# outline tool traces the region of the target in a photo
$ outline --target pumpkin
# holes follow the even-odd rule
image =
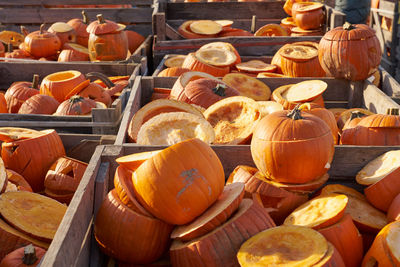
[[[28,53],[36,58],[47,57],[54,55],[59,51],[62,46],[62,43],[58,36],[54,33],[49,32],[44,30],[44,24],[42,24],[39,31],[35,31],[30,33],[26,36],[24,41],[25,49]]]
[[[179,67],[170,67],[172,68],[167,68],[158,73],[157,77],[176,77],[182,75],[183,73],[191,71],[190,69]]]
[[[251,60],[249,61],[240,63],[235,65],[235,66],[240,72],[244,72],[257,74],[261,72],[275,72],[277,68],[276,66],[266,63],[260,60]]]
[[[387,218],[388,222],[396,221],[400,221],[400,194],[398,194],[393,200],[387,212]]]
[[[287,32],[290,36],[291,32],[291,29],[297,26],[292,17],[287,17],[283,19],[282,19],[280,23],[280,27],[281,26],[286,29]]]
[[[145,41],[145,37],[138,33],[134,31],[129,30],[125,30],[125,33],[127,37],[128,43],[128,49],[131,54],[132,54],[137,50],[135,49],[139,48],[141,44]]]
[[[89,53],[87,48],[78,44],[72,43],[66,43],[58,57],[58,62],[62,62],[81,61],[89,61]]]
[[[7,103],[7,108],[9,113],[17,113],[23,103],[28,99],[33,96],[37,94],[39,94],[39,90],[37,90],[39,80],[39,76],[38,75],[34,75],[32,83],[28,82],[17,82],[12,84],[7,90],[4,96]]]
[[[253,132],[254,128],[260,119],[260,112],[257,103],[253,100],[247,97],[239,96],[233,96],[221,100],[208,107],[204,113],[203,112],[205,118],[211,125],[214,129],[215,133],[215,144],[244,144],[249,141]]]
[[[89,38],[88,44],[89,56],[91,61],[109,61],[122,60],[126,59],[128,52],[128,39],[124,30],[125,26],[116,23],[112,21],[105,20],[100,13],[97,17],[98,21],[91,22],[87,28],[87,32],[90,33]]]
[[[148,160],[143,163],[133,174],[133,182],[136,195],[139,201],[150,213],[168,223],[181,225],[189,222],[201,214],[213,203],[214,203],[223,190],[224,184],[224,173],[222,165],[214,151],[205,143],[198,139],[190,139],[171,146],[158,153]]]
[[[248,31],[241,29],[235,28],[231,28],[229,29],[223,29],[218,35],[218,37],[222,37],[237,36],[253,36],[253,34]]]
[[[291,44],[287,44],[283,46],[279,53],[281,58],[281,68],[284,75],[291,77],[324,77],[325,73],[320,64],[318,58],[318,44],[313,42],[299,42]]]
[[[50,243],[52,240],[65,213],[67,208],[66,206],[50,198],[34,193],[23,191],[18,191],[16,192],[7,192],[0,195],[0,213],[6,221],[17,229],[37,239]]]
[[[188,20],[190,21],[185,21],[184,23],[179,26],[178,31],[184,38],[189,39],[196,39],[208,37],[206,35],[198,34],[194,33],[190,28],[191,23],[195,22],[192,20]],[[222,26],[221,27],[222,29]]]
[[[257,101],[268,100],[270,99],[271,91],[269,87],[264,83],[255,78],[249,76],[244,74],[236,73],[231,73],[224,76],[222,80],[225,83],[238,91],[240,95],[245,96]]]
[[[320,191],[320,193],[321,195],[326,194],[336,193],[337,194],[344,194],[350,197],[356,198],[360,200],[366,201],[366,199],[364,195],[356,190],[350,187],[339,184],[331,184],[324,186]],[[349,199],[350,201],[352,200],[350,199]]]
[[[334,245],[329,242],[328,243],[328,250],[324,257],[321,259],[322,260],[313,266],[317,267],[346,267],[345,263],[341,255],[338,251]]]
[[[16,187],[17,191],[27,191],[32,192],[32,189],[28,182],[25,179],[25,178],[16,172],[12,170],[8,169],[6,169],[7,176],[8,178],[8,182],[14,184]]]
[[[215,22],[221,25],[223,30],[226,29],[230,29],[234,22],[235,21],[229,20],[215,20]]]
[[[101,102],[105,104],[106,106],[110,106],[112,101],[111,97],[109,93],[106,92],[109,90],[106,90],[101,86],[95,83],[91,83],[81,91],[78,94],[82,97],[91,99],[97,102]]]
[[[11,252],[4,257],[0,263],[0,267],[19,267],[36,266],[40,263],[41,259],[45,254],[46,250],[36,246],[34,246],[31,244],[25,247],[22,247]]]
[[[5,142],[10,142],[32,138],[38,137],[42,135],[43,133],[39,131],[25,128],[9,127],[0,127],[0,141]]]
[[[85,11],[82,11],[82,19],[75,18],[68,21],[67,24],[71,26],[75,31],[76,35],[76,43],[85,47],[89,47],[88,46],[89,33],[86,30],[89,23],[89,20],[87,15]]]
[[[236,64],[240,63],[241,62],[241,58],[238,52],[235,47],[231,44],[227,42],[211,42],[200,47],[199,50],[205,49],[209,49],[214,48],[226,50],[234,53],[236,57],[236,61],[233,63],[232,63],[231,67]],[[227,54],[230,55],[230,53]]]
[[[379,232],[374,241],[371,247],[366,254],[362,262],[363,267],[378,265],[379,266],[396,266],[400,265],[399,245],[400,243],[400,222],[396,221],[391,223],[387,225]]]
[[[188,241],[203,236],[212,231],[219,226],[227,221],[231,216],[238,208],[243,198],[244,194],[244,183],[233,183],[225,186],[224,190],[213,205],[208,209],[201,215],[192,222],[186,225],[179,226],[174,229],[171,235],[171,239],[177,239],[183,241]]]
[[[305,183],[313,180],[327,172],[333,159],[334,147],[334,142],[331,131],[326,123],[316,116],[302,112],[297,107],[291,111],[279,111],[272,113],[261,119],[254,130],[251,145],[251,152],[253,160],[260,171],[266,176],[273,180],[285,183]]]
[[[22,42],[23,44],[24,40],[25,37],[28,33],[25,36],[21,34],[17,32],[4,30],[0,32],[0,41],[2,44],[0,45],[3,45],[3,49],[4,51],[4,47],[3,43],[7,45],[10,44],[15,47],[18,47]],[[25,28],[25,27],[23,28],[24,30]],[[23,27],[22,25],[21,27]],[[22,28],[20,29],[22,30]]]
[[[51,25],[48,30],[49,32],[54,33],[58,36],[61,42],[61,47],[66,43],[75,43],[76,41],[76,33],[74,29],[68,24],[64,22],[56,22]]]
[[[93,100],[88,98],[84,98],[80,96],[76,95],[67,100],[63,101],[58,107],[54,115],[62,116],[69,115],[86,115],[90,114],[92,109],[98,107],[97,102]]]
[[[64,156],[57,159],[52,165],[47,172],[44,182],[44,186],[49,190],[57,194],[66,194],[75,192],[86,169],[87,164],[78,160]]]
[[[167,248],[169,240],[169,236],[172,230],[172,226],[162,221],[152,217],[148,217],[135,212],[120,201],[114,189],[108,193],[97,213],[94,225],[94,235],[101,250],[106,254],[124,262],[139,264],[143,264],[152,262],[156,260],[164,253]]]
[[[330,127],[334,140],[334,144],[338,144],[338,134],[339,130],[337,125],[336,120],[332,112],[314,103],[306,103],[300,105],[299,109],[307,113],[309,113],[315,115],[323,120]]]
[[[311,2],[307,2],[303,3],[295,3],[292,9],[292,13],[294,21],[299,28],[307,30],[312,29],[317,29],[321,27],[324,21],[323,4],[319,3]]]
[[[142,125],[137,135],[137,144],[144,145],[172,145],[190,138],[197,138],[209,144],[214,142],[215,136],[213,127],[210,124],[203,116],[198,116],[191,113],[183,112],[169,112],[156,115]]]
[[[358,108],[352,108],[350,109],[346,109],[341,111],[339,110],[336,118],[338,127],[340,132],[341,133],[344,127],[344,126],[351,118],[353,112],[356,112],[357,114],[356,118],[361,118],[355,120],[357,121],[353,122],[354,126],[356,126],[361,119],[364,116],[373,115],[374,113],[366,109]],[[354,116],[353,119],[355,119]],[[355,124],[354,124],[355,122],[357,123]]]
[[[293,266],[315,266],[325,255],[328,251],[329,247],[327,240],[321,234],[314,230],[306,227],[298,226],[288,226],[284,225],[268,229],[255,235],[242,244],[236,255],[241,266],[289,266],[293,264]]]
[[[286,0],[283,7],[284,11],[290,16],[292,16],[292,8],[294,3],[301,2],[308,2],[308,0]]]
[[[235,62],[236,58],[236,56],[232,53],[225,50],[219,49],[220,54],[222,54],[221,58],[224,58],[225,53],[226,54],[225,58],[226,58],[230,61],[223,61],[228,65],[224,66],[220,66],[222,67],[212,65],[206,62],[210,62],[208,61],[204,61],[202,56],[201,58],[201,56],[203,52],[197,53],[189,53],[186,57],[182,65],[183,68],[187,68],[193,71],[198,71],[207,73],[212,75],[216,77],[222,77],[227,74],[229,73],[230,69],[229,65]],[[228,56],[228,53],[230,53],[230,56]],[[197,52],[201,51],[203,50],[197,50],[199,51]]]
[[[162,151],[163,150],[157,150],[153,151],[149,151],[131,154],[117,158],[116,161],[119,164],[123,167],[123,170],[121,170],[121,174],[124,174],[126,170],[125,169],[129,170],[131,172],[135,171],[141,164],[156,154]],[[116,177],[115,175],[114,182],[115,182]],[[116,171],[116,175],[118,174]]]
[[[376,145],[374,146],[399,145],[400,143],[399,129],[400,125],[400,117],[398,114],[398,109],[388,109],[388,114],[375,114],[362,118],[355,127],[343,130],[340,140],[341,144],[350,145]]]
[[[174,100],[160,99],[149,102],[144,106],[137,112],[133,116],[129,124],[128,129],[128,138],[130,142],[137,142],[137,135],[139,131],[143,124],[153,117],[157,115],[162,113],[177,112],[186,112],[191,113],[200,117],[203,117],[202,113],[192,106],[186,103]]]
[[[6,168],[13,170],[22,175],[27,181],[36,193],[44,188],[44,178],[47,171],[55,160],[61,156],[65,155],[64,147],[60,138],[55,130],[42,130],[39,135],[26,139],[18,139],[1,143],[2,147],[1,156],[4,161]]]
[[[54,98],[50,96],[46,95],[39,94],[35,94],[26,100],[21,106],[18,111],[19,114],[48,114],[50,115],[54,113],[57,109],[60,103]]]
[[[352,25],[347,23],[341,27],[337,27],[329,31],[324,35],[319,44],[319,60],[322,67],[327,74],[336,78],[342,78],[349,79],[354,81],[367,79],[375,70],[379,66],[382,53],[379,40],[377,38],[374,30],[364,24],[360,24]]]
[[[257,30],[254,34],[254,36],[288,36],[288,33],[286,29],[278,24],[266,24]]]
[[[198,21],[194,21],[189,25],[190,29],[193,33],[205,35],[213,35],[217,34],[222,31],[222,25],[214,21],[210,20],[196,20]]]
[[[267,211],[252,200],[248,199],[243,199],[237,210],[229,220],[209,233],[192,240],[185,242],[174,240],[170,249],[170,255],[172,266],[182,267],[187,266],[206,266],[210,267],[225,266],[239,266],[235,255],[243,242],[252,236],[262,231],[275,226]]]
[[[327,84],[320,80],[309,80],[295,84],[290,84],[281,86],[277,88],[272,92],[271,99],[279,103],[286,109],[293,109],[296,105],[307,102],[311,102],[316,104],[324,108],[324,101],[322,96],[323,92],[327,89]]]
[[[196,51],[195,53],[195,57],[200,61],[207,64],[214,66],[220,67],[233,66],[237,60],[237,56],[236,55],[233,51],[225,49],[217,48],[204,48],[203,46],[203,48]]]
[[[7,101],[6,101],[4,93],[0,93],[0,113],[8,113],[7,105]]]
[[[8,52],[5,53],[4,57],[9,58],[18,58],[33,59],[33,58],[28,52],[23,49],[16,49],[14,50],[12,45],[10,44],[8,44]],[[7,59],[6,62],[9,62]]]
[[[167,57],[169,58],[164,61],[164,65],[168,68],[177,67],[182,67],[183,61],[185,60],[186,56],[187,55],[174,55],[176,56]]]
[[[79,84],[85,81],[86,79],[84,75],[81,72],[73,70],[69,70],[67,71],[63,71],[50,74],[43,78],[40,87],[40,93],[46,95],[53,96],[56,100],[60,102],[64,101],[66,96]]]

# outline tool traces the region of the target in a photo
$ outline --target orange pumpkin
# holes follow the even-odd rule
[[[145,41],[145,37],[138,33],[134,31],[129,30],[125,30],[128,42],[128,48],[130,53],[133,54],[140,45]]]
[[[189,69],[180,67],[170,67],[172,68],[167,68],[161,71],[157,76],[160,77],[175,77],[179,76],[184,73],[192,70]]]
[[[42,24],[39,31],[32,32],[27,35],[24,40],[25,48],[28,53],[36,58],[47,57],[54,55],[61,49],[62,45],[61,41],[55,33],[51,33],[47,31],[44,31],[44,24]]]
[[[68,24],[64,22],[56,22],[49,27],[48,31],[52,33],[55,33],[59,38],[61,42],[61,47],[66,43],[75,43],[76,41],[76,33],[74,29]]]
[[[6,169],[7,174],[8,178],[8,181],[16,186],[18,191],[27,191],[32,192],[32,189],[28,182],[25,180],[26,179],[16,172],[10,169]]]
[[[7,100],[6,102],[5,95],[2,93],[0,93],[0,113],[8,113],[7,104]]]
[[[313,29],[317,29],[321,27],[324,21],[323,4],[319,3],[311,2],[301,2],[293,4],[292,11],[292,16],[294,20],[298,27],[305,30]]]
[[[387,215],[388,222],[396,221],[400,221],[400,194],[398,194],[393,200],[388,210]]]
[[[56,100],[60,102],[64,101],[67,95],[78,85],[85,81],[86,79],[84,75],[80,71],[69,70],[68,71],[64,71],[53,73],[44,77],[41,83],[40,88],[40,93],[46,95],[53,96]]]
[[[62,62],[81,61],[89,61],[89,55],[88,50],[87,48],[77,44],[73,43],[65,43],[63,49],[61,52],[58,57],[58,62]]]
[[[34,246],[31,244],[27,246],[19,248],[13,251],[8,254],[2,259],[0,263],[0,267],[21,267],[36,266],[40,263],[41,259],[45,254],[46,250],[36,246]]]
[[[39,94],[38,85],[39,77],[38,75],[34,75],[32,83],[28,82],[18,82],[14,83],[9,87],[4,96],[7,103],[7,108],[9,113],[17,113],[20,108],[25,101],[31,97],[35,95]]]
[[[267,24],[258,29],[254,34],[254,36],[288,36],[288,33],[285,28],[284,28],[278,24]]]
[[[227,29],[223,29],[218,35],[218,37],[238,36],[253,36],[253,34],[248,31],[242,29],[234,28],[231,28]]]
[[[90,114],[92,109],[96,107],[96,101],[93,100],[88,98],[84,98],[80,96],[74,96],[69,99],[62,102],[58,107],[54,115],[62,116],[69,115],[85,115]]]
[[[36,94],[26,100],[21,106],[18,111],[19,114],[48,114],[50,115],[54,113],[57,109],[60,103],[52,97],[47,95],[37,94]]]
[[[81,91],[79,93],[80,96],[91,99],[97,102],[101,102],[108,106],[111,104],[111,97],[109,93],[101,86],[95,83],[90,83],[88,86]]]
[[[229,73],[230,69],[229,65],[227,66],[220,66],[222,67],[212,65],[208,63],[207,63],[195,53],[189,53],[186,57],[182,65],[183,68],[187,68],[193,71],[198,71],[207,73],[212,75],[216,77],[222,77],[225,75]],[[230,63],[234,63],[235,59],[234,61]],[[202,50],[197,50],[200,51]]]
[[[87,15],[85,11],[82,11],[82,19],[77,19],[79,18],[72,19],[67,22],[75,31],[76,35],[76,43],[81,45],[85,47],[88,47],[89,34],[86,30],[89,23],[89,20]]]

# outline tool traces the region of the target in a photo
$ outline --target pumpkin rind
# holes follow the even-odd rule
[[[393,200],[387,212],[387,218],[388,222],[396,221],[400,221],[400,194],[398,194]]]
[[[197,57],[195,53],[189,53],[186,57],[182,64],[182,68],[187,68],[193,71],[198,71],[207,73],[212,75],[216,77],[222,77],[227,74],[228,74],[230,70],[229,66],[224,66],[220,67],[212,65],[209,64],[205,62],[198,57]]]
[[[40,86],[40,92],[41,94],[53,96],[57,101],[61,102],[65,100],[65,96],[71,91],[79,84],[85,81],[86,79],[83,74],[78,71],[68,70],[70,71],[66,71],[58,72],[45,76],[43,79]]]
[[[231,73],[224,76],[222,80],[224,82],[228,85],[235,89],[242,95],[253,99],[257,101],[268,100],[270,99],[271,91],[269,87],[264,83],[254,78],[244,74],[236,73]]]
[[[21,106],[18,111],[19,114],[46,114],[50,115],[54,113],[57,109],[60,103],[54,98],[48,95],[36,94],[26,100]]]
[[[8,182],[14,184],[16,187],[18,191],[27,191],[32,192],[32,189],[28,182],[27,182],[23,176],[12,170],[8,169],[6,169],[6,171],[8,178]]]
[[[34,254],[30,255],[28,255],[32,257],[32,262],[29,262],[25,257],[25,253],[26,247],[22,247],[15,250],[6,255],[1,261],[0,263],[0,267],[20,267],[33,266],[37,266],[40,262],[42,257],[45,255],[46,251],[40,247],[30,245],[33,249]]]

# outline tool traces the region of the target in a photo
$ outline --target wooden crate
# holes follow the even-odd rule
[[[10,1],[6,0],[0,0],[0,6],[4,7],[11,6],[37,6],[39,7],[44,6],[67,5],[121,5],[144,6],[149,6],[153,4],[153,0],[70,0],[67,2],[64,0],[14,0]]]
[[[110,108],[104,109],[93,109],[92,114],[85,116],[62,116],[27,114],[0,114],[0,127],[10,126],[13,127],[21,127],[39,129],[55,128],[58,132],[79,133],[108,134],[116,134],[128,99],[130,94],[130,89],[133,84],[134,78],[140,74],[141,65],[133,63],[120,64],[114,63],[101,63],[93,64],[89,62],[85,63],[72,63],[41,62],[35,61],[24,63],[14,63],[4,62],[0,63],[0,75],[2,78],[0,82],[0,88],[4,90],[8,88],[14,81],[31,81],[34,74],[39,74],[41,80],[45,76],[54,72],[68,70],[77,70],[85,74],[92,71],[100,72],[109,76],[126,75],[130,75],[130,84],[112,104]]]
[[[270,1],[266,2],[234,2],[180,3],[170,3],[160,2],[154,11],[153,20],[153,30],[155,37],[153,47],[153,55],[156,66],[164,55],[173,53],[184,54],[195,50],[204,44],[218,40],[232,43],[238,49],[239,54],[247,56],[254,55],[273,55],[281,45],[298,41],[319,41],[322,36],[292,37],[229,37],[215,38],[193,39],[185,39],[177,32],[177,28],[186,20],[210,19],[227,19],[235,21],[232,27],[250,30],[253,16],[257,16],[255,30],[268,23],[278,23],[287,16],[283,9],[284,1]],[[326,14],[326,21],[324,26],[324,30],[328,30],[334,27],[341,26],[345,21],[345,15],[328,6],[324,6]]]
[[[150,151],[164,148],[156,146],[143,147],[125,146],[99,146],[96,150],[82,179],[75,195],[70,204],[58,230],[42,262],[42,266],[70,267],[75,266],[107,266],[108,258],[100,252],[93,235],[93,223],[98,210],[108,191],[113,188],[113,180],[115,171],[118,165],[114,160],[120,156],[146,151]],[[355,183],[354,177],[365,164],[382,154],[393,149],[393,147],[373,147],[366,152],[363,148],[350,146],[336,146],[334,158],[329,172],[330,176],[328,183],[340,183],[361,190],[360,186]],[[249,146],[212,146],[213,149],[221,160],[226,176],[239,164],[244,164],[254,166]]]
[[[361,107],[366,108],[376,113],[386,113],[387,108],[392,107],[400,108],[398,104],[378,88],[368,81],[360,82],[353,82],[346,80],[340,80],[332,78],[317,78],[324,81],[328,84],[328,88],[323,95],[326,108],[348,108]],[[142,106],[149,102],[152,94],[154,87],[165,88],[171,88],[177,79],[177,77],[137,77],[134,84],[120,127],[115,144],[118,145],[126,144],[129,146],[141,146],[134,143],[128,143],[127,134],[127,130],[132,117]],[[297,83],[305,80],[316,79],[316,78],[257,78],[261,81],[268,85],[272,91],[283,85]]]

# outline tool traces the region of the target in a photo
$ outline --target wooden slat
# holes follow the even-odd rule
[[[370,83],[369,81],[365,81],[366,86],[364,87],[363,100],[363,105],[373,112],[378,113],[385,114],[388,108],[396,108],[400,109],[400,108],[399,104],[398,104],[386,95],[380,90],[375,86]]]
[[[380,67],[381,79],[381,83],[382,91],[387,95],[393,97],[399,98],[400,96],[400,85],[388,72],[381,68]]]
[[[27,5],[25,6],[34,5],[105,5],[128,4],[137,4],[138,0],[67,0],[69,1],[61,0],[11,0],[13,1],[7,0],[0,0],[0,6],[12,6]],[[152,1],[145,1],[145,3],[150,3],[151,5]]]

